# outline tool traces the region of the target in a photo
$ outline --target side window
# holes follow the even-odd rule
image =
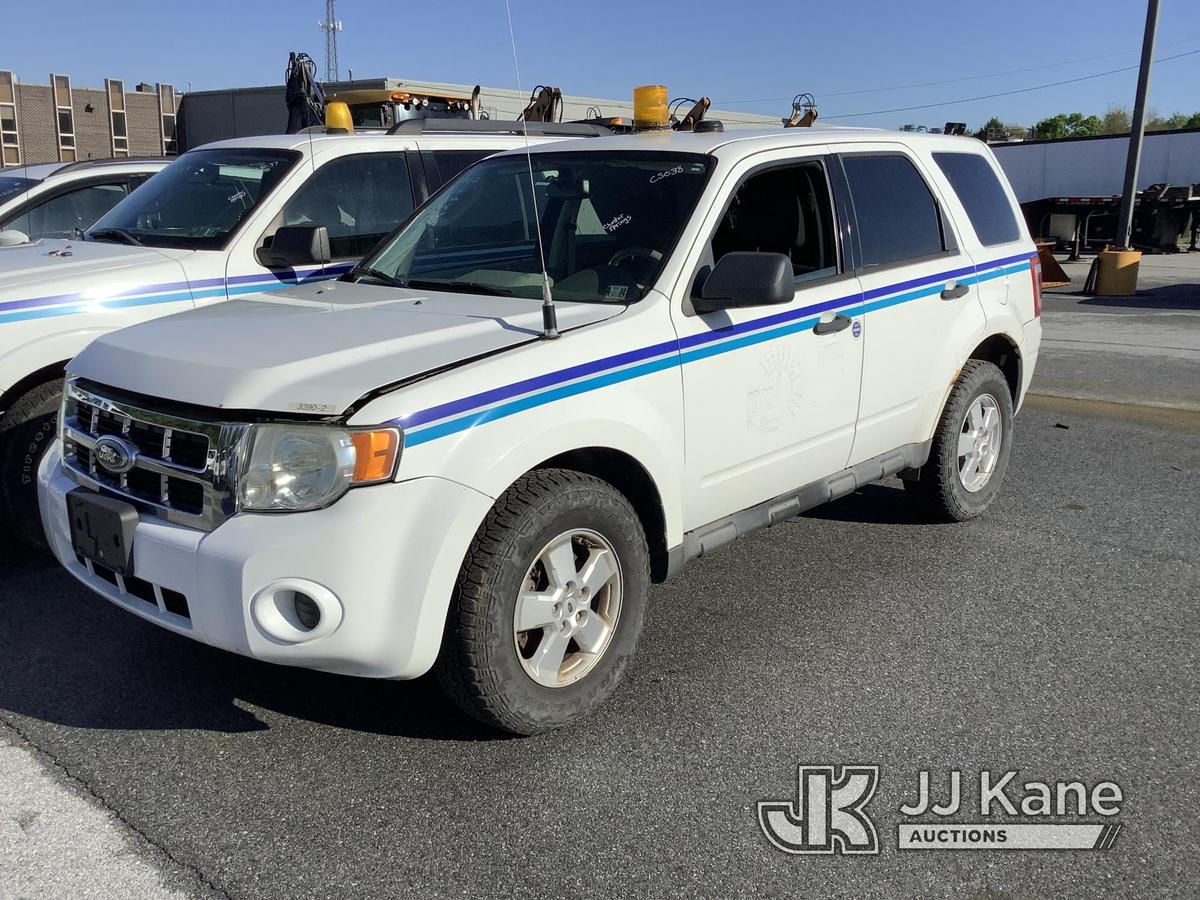
[[[435,159],[440,185],[449,181],[470,165],[497,152],[497,148],[486,150],[455,150],[423,151]]]
[[[801,282],[838,274],[837,254],[830,197],[824,167],[818,161],[768,169],[752,176],[739,186],[712,240],[713,265],[728,252],[751,251],[784,253],[791,259],[796,282]]]
[[[1020,231],[1009,200],[993,168],[982,155],[971,153],[934,153],[933,158],[957,194],[980,241],[985,247],[1016,241],[1020,236]]]
[[[125,183],[95,184],[56,196],[28,210],[4,226],[23,232],[32,239],[47,238],[73,238],[77,229],[86,230],[128,194]]]
[[[924,179],[907,157],[897,154],[849,155],[842,158],[851,193],[865,268],[888,265],[941,253],[946,247],[940,210]]]
[[[414,204],[406,161],[402,153],[352,155],[339,158],[319,168],[287,202],[272,224],[270,232],[283,225],[323,225],[328,229],[332,256],[336,259],[362,258],[384,237],[393,231],[412,211]]]

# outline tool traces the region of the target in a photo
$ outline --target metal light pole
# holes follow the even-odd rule
[[[1120,207],[1116,237],[1118,247],[1127,249],[1130,245],[1134,208],[1144,131],[1146,106],[1157,25],[1159,6],[1158,0],[1148,0],[1147,12],[1136,98],[1130,135],[1125,178]]]

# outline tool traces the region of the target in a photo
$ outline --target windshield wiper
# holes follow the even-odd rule
[[[115,242],[138,246],[144,246],[143,242],[130,232],[120,228],[111,227],[90,231],[84,236],[88,240],[98,240],[103,241],[107,238],[121,238]]]
[[[434,290],[449,290],[468,293],[491,295],[512,296],[514,292],[506,288],[469,281],[449,281],[418,279],[413,279],[407,282],[407,286],[411,288]]]
[[[372,278],[394,287],[407,287],[408,283],[389,274],[380,270],[367,266],[357,266],[346,275],[353,278],[357,281],[363,276]]]

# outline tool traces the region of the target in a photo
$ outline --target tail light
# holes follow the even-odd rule
[[[1033,293],[1033,313],[1034,317],[1040,317],[1042,310],[1042,265],[1039,256],[1032,256],[1030,263]]]

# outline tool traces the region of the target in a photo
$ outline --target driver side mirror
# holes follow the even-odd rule
[[[788,256],[779,253],[759,252],[729,252],[722,257],[691,299],[693,308],[701,314],[734,307],[738,308],[789,303],[794,298],[793,266]]]
[[[293,267],[328,263],[332,260],[328,231],[325,226],[311,225],[282,226],[277,229],[269,245],[258,248],[256,255],[260,263],[269,268],[282,267]]]

